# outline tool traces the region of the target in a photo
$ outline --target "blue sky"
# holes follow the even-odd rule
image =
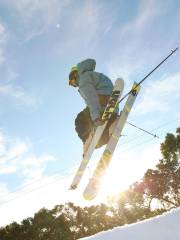
[[[6,216],[0,223],[2,225],[14,220],[18,220],[31,215],[43,206],[52,207],[60,202],[71,201],[84,204],[82,197],[82,188],[75,193],[69,193],[67,189],[76,168],[81,159],[82,151],[82,145],[74,130],[74,120],[77,114],[84,107],[84,103],[76,90],[68,86],[68,75],[71,67],[82,60],[90,57],[96,59],[97,65],[96,70],[107,74],[114,82],[117,77],[123,77],[125,81],[124,94],[128,91],[134,81],[139,81],[173,49],[180,45],[180,29],[178,25],[180,21],[180,2],[176,0],[149,0],[143,1],[117,0],[111,1],[89,0],[84,1],[56,0],[49,1],[21,0],[0,0],[0,141],[0,215]],[[160,140],[155,140],[148,136],[138,132],[127,125],[124,130],[125,137],[119,142],[111,168],[116,178],[107,178],[106,182],[113,182],[119,176],[122,187],[140,178],[148,167],[153,167],[160,156],[159,147],[168,131],[173,132],[179,127],[180,75],[179,65],[180,59],[179,50],[165,64],[144,83],[129,120],[134,123],[148,130],[159,128],[155,132],[160,135]],[[98,150],[95,155],[90,166],[91,172],[102,150]],[[115,173],[119,156],[123,158],[120,171]],[[24,206],[21,214],[14,206]],[[25,201],[29,203],[29,209],[24,208]],[[129,168],[137,170],[129,174]],[[131,180],[126,176],[131,175]]]

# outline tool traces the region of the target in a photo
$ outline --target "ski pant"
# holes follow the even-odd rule
[[[79,137],[82,141],[84,144],[85,142],[92,130],[94,126],[92,121],[91,119],[90,112],[88,107],[85,108],[85,109],[78,114],[75,120],[75,129]],[[97,146],[99,147],[107,143],[109,138],[109,128],[111,125],[115,120],[117,116],[117,113],[114,113],[109,120],[107,125],[101,138]],[[105,96],[105,98],[104,99],[102,94],[101,96],[99,96],[100,103],[102,107],[105,107],[109,98],[109,96]]]

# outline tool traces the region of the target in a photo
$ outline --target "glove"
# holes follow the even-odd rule
[[[94,124],[96,127],[101,126],[105,123],[104,122],[101,118],[96,118],[93,123],[94,123]]]

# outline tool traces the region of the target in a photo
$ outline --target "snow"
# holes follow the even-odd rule
[[[133,224],[115,228],[112,230],[104,232],[99,233],[93,236],[80,239],[93,240],[172,240],[170,239],[176,240],[180,240],[180,208],[177,208],[179,209],[173,210],[160,216],[155,217],[151,219],[140,222]]]

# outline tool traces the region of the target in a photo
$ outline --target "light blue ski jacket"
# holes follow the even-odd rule
[[[94,59],[87,59],[83,61],[79,63],[78,63],[77,67],[78,71],[78,82],[79,92],[84,99],[86,103],[90,110],[91,119],[94,121],[96,118],[100,117],[100,114],[103,110],[99,102],[99,98],[98,95],[111,95],[111,94],[113,90],[113,85],[111,81],[108,77],[101,73],[96,72],[94,71],[95,69],[96,63]]]

